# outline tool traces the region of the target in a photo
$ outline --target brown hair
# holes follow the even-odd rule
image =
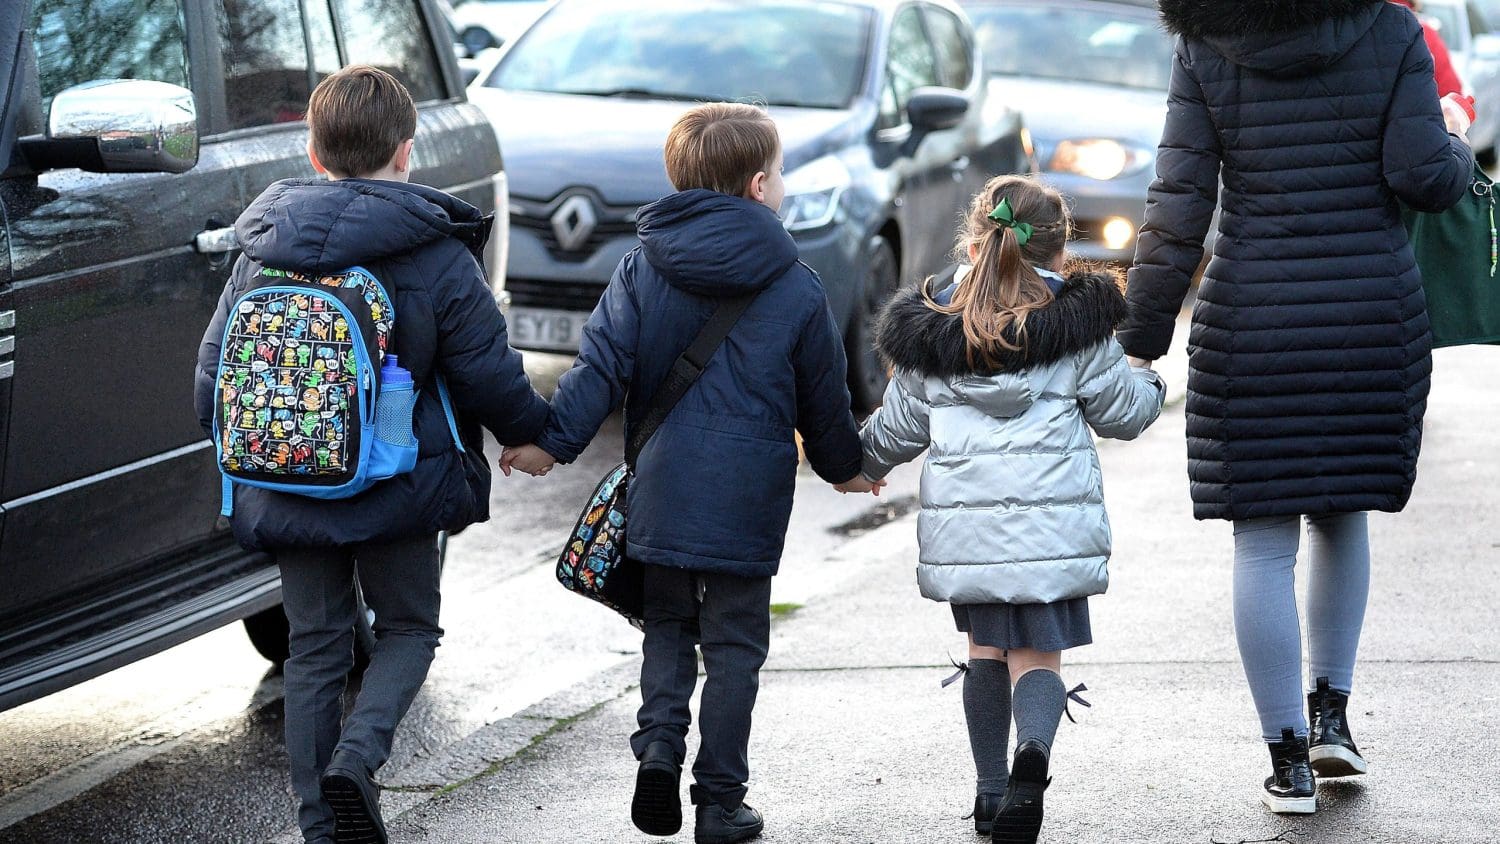
[[[321,165],[336,177],[359,177],[377,172],[389,163],[401,144],[415,136],[417,117],[415,105],[406,87],[387,72],[368,65],[351,65],[325,78],[311,94],[307,115],[313,149]]]
[[[998,369],[1002,351],[1020,351],[1025,345],[1025,320],[1030,313],[1049,304],[1053,298],[1050,288],[1033,267],[1050,264],[1063,252],[1071,231],[1071,221],[1060,193],[1025,176],[1009,175],[993,177],[971,203],[958,242],[959,261],[967,261],[971,244],[976,252],[973,268],[957,288],[949,306],[936,303],[924,287],[927,307],[946,314],[962,314],[970,365]],[[1004,198],[1009,202],[1015,221],[1030,224],[1034,231],[1025,246],[1020,245],[1015,229],[1003,227],[988,217]]]
[[[743,197],[755,173],[769,170],[775,159],[780,143],[776,125],[763,108],[746,104],[725,102],[700,105],[684,113],[673,126],[667,138],[664,154],[668,177],[677,190],[701,188]]]

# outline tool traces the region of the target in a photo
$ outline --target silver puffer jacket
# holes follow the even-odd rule
[[[918,580],[924,597],[958,604],[1051,602],[1101,593],[1106,589],[1111,534],[1103,499],[1101,471],[1089,427],[1103,437],[1132,440],[1158,418],[1165,389],[1155,372],[1130,368],[1111,332],[1126,313],[1117,272],[1086,266],[1073,268],[1051,304],[1027,317],[1025,350],[1003,357],[1001,372],[977,371],[968,363],[960,316],[934,312],[915,288],[898,293],[883,315],[875,337],[878,350],[896,370],[881,407],[863,427],[864,471],[873,480],[928,450],[921,482]]]

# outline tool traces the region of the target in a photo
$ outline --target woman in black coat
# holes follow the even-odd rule
[[[1400,511],[1412,491],[1429,382],[1431,341],[1421,282],[1400,216],[1400,201],[1427,212],[1447,209],[1466,191],[1475,162],[1466,141],[1446,131],[1421,26],[1410,11],[1380,0],[1160,0],[1165,25],[1178,36],[1164,132],[1128,292],[1130,314],[1118,338],[1131,357],[1151,361],[1166,352],[1219,197],[1222,208],[1214,255],[1202,279],[1190,334],[1187,418],[1189,469],[1195,517],[1233,520],[1235,537],[1234,617],[1241,655],[1274,764],[1262,797],[1273,812],[1315,811],[1314,777],[1364,773],[1365,767],[1344,717],[1368,587],[1369,557],[1365,510]],[[1302,517],[1307,517],[1312,552],[1309,605],[1311,735],[1302,711],[1301,649],[1292,573]]]

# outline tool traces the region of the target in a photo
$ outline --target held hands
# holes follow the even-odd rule
[[[556,462],[555,458],[536,445],[529,444],[524,446],[506,447],[503,451],[498,464],[502,472],[508,478],[513,468],[532,476],[544,476],[552,469]]]
[[[870,481],[861,473],[848,481],[833,486],[842,494],[855,493],[861,494],[869,493],[878,497],[882,488],[887,485],[887,480]]]
[[[1131,356],[1127,356],[1127,361],[1130,366],[1134,368],[1139,368],[1150,369],[1155,361]]]

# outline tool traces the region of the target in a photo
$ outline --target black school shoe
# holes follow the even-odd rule
[[[1316,690],[1308,694],[1308,704],[1310,729],[1309,742],[1309,758],[1313,772],[1319,777],[1341,777],[1366,774],[1369,766],[1360,753],[1352,738],[1346,714],[1349,695],[1329,688],[1328,677],[1318,677],[1316,683]]]
[[[667,836],[676,834],[682,826],[680,791],[681,764],[667,741],[657,741],[649,744],[640,759],[631,811],[632,821],[638,829],[650,835]]]
[[[991,835],[993,844],[1036,844],[1043,821],[1043,795],[1050,782],[1048,775],[1049,755],[1047,746],[1033,738],[1017,746],[1006,793],[993,821]]]
[[[988,836],[992,833],[993,822],[1003,800],[1003,795],[997,794],[978,794],[975,799],[974,810],[972,816],[976,834]]]
[[[758,837],[763,831],[763,817],[759,812],[743,802],[733,810],[724,808],[698,786],[694,785],[691,790],[692,800],[696,807],[696,823],[694,835],[695,844],[735,844]]]
[[[1281,741],[1268,742],[1273,768],[1273,775],[1265,780],[1261,796],[1264,804],[1273,812],[1281,814],[1311,814],[1316,812],[1316,780],[1310,764],[1307,739],[1296,737],[1292,729],[1284,727]]]
[[[339,844],[387,844],[388,839],[379,808],[378,789],[363,761],[353,753],[346,751],[336,751],[321,778],[320,783],[323,796],[334,812],[336,824],[335,841]]]

